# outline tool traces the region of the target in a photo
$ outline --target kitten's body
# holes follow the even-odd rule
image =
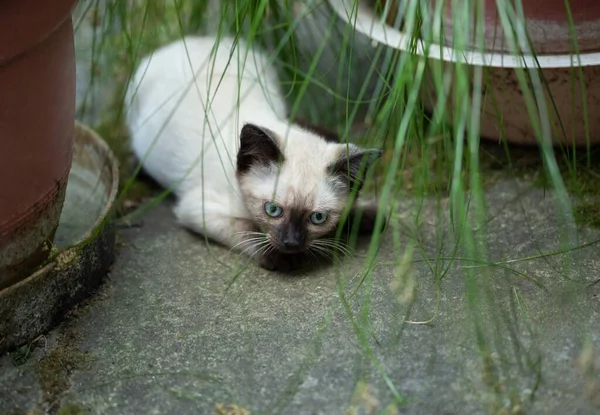
[[[346,145],[334,144],[307,130],[286,121],[286,105],[278,90],[277,77],[266,56],[257,51],[250,50],[240,41],[236,47],[232,39],[223,37],[217,46],[213,37],[189,37],[159,49],[141,62],[130,84],[126,97],[127,121],[135,154],[143,163],[145,170],[164,187],[172,188],[178,200],[175,213],[181,224],[229,247],[236,247],[251,255],[260,254],[263,267],[285,269],[288,265],[281,254],[304,251],[315,240],[333,231],[348,200],[348,179],[360,181],[354,165],[366,155],[374,159],[381,154],[377,150],[369,152],[350,146],[350,157],[346,152]],[[282,215],[275,217],[265,214],[271,201],[282,207]],[[315,225],[310,218],[313,212],[326,212],[326,223]]]

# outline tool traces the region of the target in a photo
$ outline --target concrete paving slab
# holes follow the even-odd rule
[[[509,262],[483,267],[456,251],[444,200],[404,201],[394,222],[402,236],[397,247],[392,227],[387,230],[371,276],[358,288],[365,262],[366,245],[339,266],[326,266],[292,277],[270,273],[252,265],[235,279],[240,258],[176,226],[168,200],[150,212],[139,226],[120,230],[118,259],[100,292],[60,327],[37,342],[25,362],[17,367],[15,354],[0,358],[0,413],[55,412],[62,406],[73,413],[112,414],[214,414],[216,404],[239,404],[254,414],[369,414],[373,413],[456,414],[503,413],[584,414],[598,413],[597,376],[584,368],[600,362],[589,350],[600,350],[600,284],[588,285],[600,277],[600,247],[592,242],[600,238],[600,232],[583,229],[578,232],[579,243],[591,245],[563,255],[552,194],[516,181],[503,181],[487,190],[490,220],[481,233],[486,235],[490,260]],[[398,302],[398,264],[407,244],[416,243],[413,267],[415,289],[412,302]],[[477,266],[473,281],[486,281],[478,295],[481,305],[474,312],[467,289],[469,267]],[[405,399],[394,412],[395,395]],[[487,353],[483,359],[479,347],[484,341]],[[481,338],[477,337],[476,322],[481,323]],[[544,254],[540,259],[517,260]]]

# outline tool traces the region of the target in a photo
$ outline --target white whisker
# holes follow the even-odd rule
[[[263,248],[269,244],[267,240],[260,240],[260,241],[252,243],[252,244],[242,250],[242,253],[249,255],[251,250],[259,250]]]
[[[249,255],[251,259],[255,258],[256,256],[260,256],[264,255],[268,253],[274,249],[274,246],[267,239],[266,243],[250,255]]]
[[[333,258],[340,259],[340,253],[342,257],[351,256],[353,255],[348,245],[338,239],[326,238],[322,239],[319,239],[312,241],[309,247],[310,248],[319,253],[326,256],[328,258]]]
[[[309,254],[317,261],[319,261],[319,259],[321,259],[318,254],[313,251],[316,251],[312,249],[311,246],[308,246],[305,251],[305,252]]]
[[[350,250],[349,249],[346,244],[338,240],[332,239],[319,239],[321,240],[317,240],[313,241],[313,243],[320,246],[329,247],[346,251]]]
[[[327,259],[331,259],[332,255],[332,252],[328,250],[318,246],[314,245],[308,247],[307,252],[309,252],[315,256],[316,258],[318,254]]]
[[[241,246],[245,244],[249,244],[254,245],[257,243],[263,242],[265,240],[264,237],[255,237],[251,238],[248,238],[243,240],[239,242],[230,248],[229,252],[230,252]]]
[[[329,260],[336,260],[341,261],[342,259],[336,252],[329,250],[327,250],[323,252],[320,254]]]
[[[265,233],[256,231],[238,231],[240,232],[235,232],[234,235],[242,234],[245,235],[265,235]]]
[[[230,253],[234,250],[239,250],[241,254],[245,254],[250,256],[251,258],[255,256],[256,252],[260,252],[265,246],[269,244],[269,238],[267,234],[261,232],[249,231],[244,231],[233,234],[240,238],[242,238],[242,240],[231,247],[229,251]]]
[[[238,231],[240,232],[235,232],[233,235],[236,239],[247,236],[265,236],[265,234],[261,232],[251,231]]]

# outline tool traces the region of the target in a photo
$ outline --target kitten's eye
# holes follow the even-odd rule
[[[266,202],[264,205],[264,209],[266,214],[271,217],[276,218],[280,217],[283,213],[283,209],[281,207],[274,203],[270,202]]]
[[[327,219],[328,215],[324,212],[313,212],[310,216],[309,221],[315,225],[319,225],[324,223]]]

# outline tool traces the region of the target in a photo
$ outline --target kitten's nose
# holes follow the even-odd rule
[[[292,250],[299,249],[301,245],[299,240],[296,238],[292,238],[288,237],[283,240],[283,244],[286,249]]]

